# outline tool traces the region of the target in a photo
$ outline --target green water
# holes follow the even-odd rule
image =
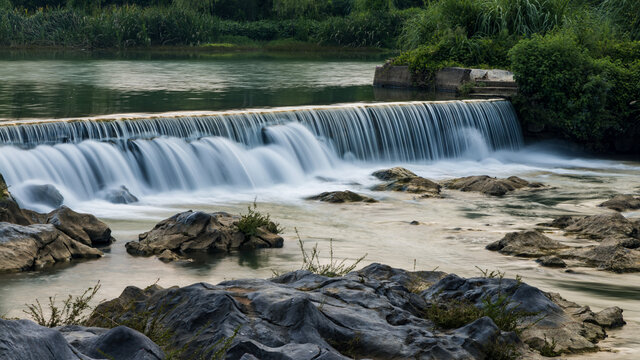
[[[376,65],[381,64],[386,55],[353,53],[342,54],[268,53],[190,53],[186,52],[154,53],[18,52],[0,51],[0,119],[63,118],[123,113],[210,110],[327,104],[364,101],[407,100],[417,98],[416,93],[375,89],[371,86]]]

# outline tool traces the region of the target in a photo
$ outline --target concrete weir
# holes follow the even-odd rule
[[[498,69],[478,69],[454,67],[447,67],[437,71],[433,81],[426,81],[417,74],[411,71],[408,66],[395,66],[388,63],[376,68],[373,85],[377,87],[390,88],[414,88],[429,89],[438,92],[458,93],[464,84],[472,83],[468,96],[482,98],[491,98],[500,97],[509,98],[517,94],[517,85],[511,72]]]

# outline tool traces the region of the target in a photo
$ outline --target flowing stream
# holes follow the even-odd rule
[[[479,269],[498,269],[510,276],[521,275],[524,281],[596,310],[615,305],[622,307],[628,326],[611,332],[602,345],[615,350],[615,358],[633,359],[640,358],[640,274],[611,274],[584,267],[572,272],[540,267],[533,260],[508,257],[483,249],[508,232],[533,228],[536,224],[564,214],[595,214],[609,211],[595,206],[616,193],[640,192],[640,162],[633,160],[616,161],[592,158],[552,143],[525,144],[512,105],[504,100],[471,101],[364,103],[248,110],[115,115],[68,119],[8,120],[0,122],[0,170],[21,206],[44,212],[52,209],[45,199],[34,195],[34,185],[52,185],[64,198],[64,204],[76,210],[95,214],[110,225],[117,240],[100,260],[76,263],[38,272],[0,275],[0,312],[19,317],[25,304],[54,295],[78,294],[101,280],[100,300],[116,297],[127,285],[146,286],[158,280],[161,286],[186,285],[200,281],[215,283],[227,279],[271,276],[272,272],[297,269],[302,261],[295,229],[308,245],[318,242],[322,259],[328,259],[331,238],[336,257],[355,259],[367,253],[366,262],[380,262],[407,269],[440,270],[466,276],[480,275]],[[241,213],[255,200],[259,208],[284,226],[285,248],[233,253],[228,256],[202,256],[189,261],[166,264],[152,258],[130,257],[123,246],[165,218],[187,209]],[[445,190],[443,199],[417,199],[409,194],[370,191],[376,180],[370,175],[374,170],[400,165],[435,181],[468,175],[517,176],[551,185],[545,191],[519,192],[499,198]],[[349,189],[379,199],[380,203],[335,205],[304,200],[320,192]],[[112,204],[107,194],[124,186],[141,201],[129,204]],[[570,243],[585,243],[555,232],[548,236]],[[613,355],[606,352],[581,356],[585,358],[607,359]],[[640,212],[629,212],[625,216],[639,218]]]

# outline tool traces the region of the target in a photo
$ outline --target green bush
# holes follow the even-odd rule
[[[543,36],[537,36],[520,42],[511,50],[512,68],[519,86],[519,95],[514,101],[521,120],[525,124],[543,125],[546,129],[559,134],[564,137],[588,145],[593,149],[600,151],[613,150],[617,139],[620,135],[631,136],[630,131],[636,131],[640,119],[632,116],[631,102],[640,97],[640,67],[637,60],[631,63],[609,58],[594,59],[588,51],[580,46],[574,37],[565,33],[560,33]]]
[[[272,221],[269,214],[263,214],[257,211],[257,205],[254,201],[253,206],[248,206],[248,210],[247,214],[243,214],[237,224],[238,229],[248,237],[258,235],[258,228],[263,228],[268,231],[275,234],[279,234],[283,232],[283,230],[279,224]]]

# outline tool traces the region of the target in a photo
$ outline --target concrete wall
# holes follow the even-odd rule
[[[385,65],[376,67],[373,85],[377,87],[406,88],[410,88],[414,87],[413,75],[407,66],[392,66],[386,63]]]

